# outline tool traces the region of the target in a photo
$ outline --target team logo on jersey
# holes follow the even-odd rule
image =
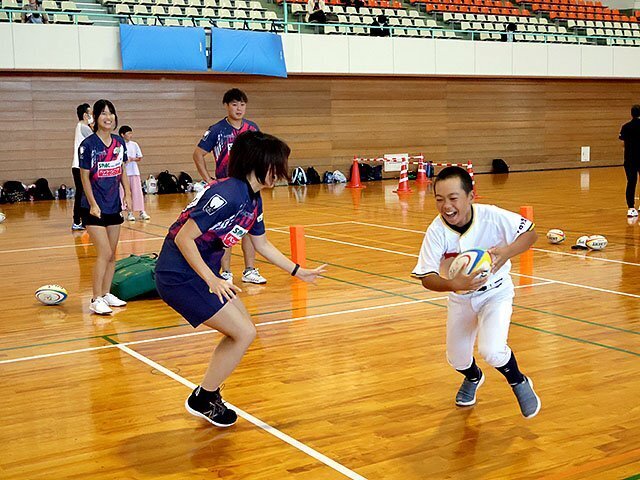
[[[209,215],[213,215],[216,211],[228,203],[226,200],[218,194],[214,194],[211,198],[207,204],[204,208],[204,211]]]
[[[85,151],[85,147],[83,146],[81,146],[79,150],[80,155],[83,155]]]
[[[113,154],[116,156],[120,154],[121,148],[122,147],[115,147],[113,151]]]
[[[233,229],[222,237],[222,241],[225,246],[229,248],[237,244],[248,232],[248,230],[236,224]]]
[[[210,133],[210,131],[208,130],[204,132],[203,136],[203,140],[207,138]]]
[[[116,177],[122,174],[122,162],[118,161],[99,161],[98,163],[97,174],[98,178]]]

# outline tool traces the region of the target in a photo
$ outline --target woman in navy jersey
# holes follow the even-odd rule
[[[205,419],[216,426],[225,427],[233,425],[237,419],[237,414],[223,403],[219,390],[221,383],[233,372],[256,335],[256,330],[248,312],[236,294],[241,289],[221,278],[220,267],[224,250],[238,243],[246,234],[250,235],[257,252],[273,264],[303,281],[312,282],[325,271],[324,265],[314,269],[302,268],[286,257],[266,239],[260,191],[265,188],[272,188],[278,179],[287,178],[289,147],[276,137],[260,132],[245,132],[238,136],[230,153],[228,178],[215,181],[206,186],[183,211],[175,223],[170,227],[156,266],[156,285],[162,299],[185,318],[194,327],[203,324],[222,333],[224,337],[215,349],[202,382],[186,400],[185,407],[191,414]]]
[[[111,133],[117,126],[117,116],[115,108],[109,100],[97,100],[93,107],[94,133],[83,140],[78,149],[79,164],[84,192],[82,197],[80,214],[84,224],[97,251],[93,274],[93,295],[90,305],[90,311],[103,315],[112,314],[112,307],[120,307],[127,304],[109,292],[115,269],[115,253],[119,238],[120,226],[123,222],[119,185],[123,185],[125,193],[125,203],[131,205],[129,185],[124,168],[127,157],[125,143],[121,137]]]

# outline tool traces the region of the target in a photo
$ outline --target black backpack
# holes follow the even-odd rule
[[[503,159],[493,159],[492,164],[492,173],[498,173],[496,174],[505,173],[509,173],[509,167]]]
[[[54,197],[49,187],[48,180],[44,178],[40,178],[35,181],[34,187],[30,193],[30,194],[34,200],[53,200]]]
[[[373,167],[367,164],[363,163],[359,163],[359,168],[360,180],[363,181],[369,181],[374,180]]]
[[[21,182],[17,181],[6,181],[3,185],[1,203],[11,203],[27,201],[29,200],[25,186]]]
[[[178,177],[178,185],[179,191],[183,193],[191,191],[192,186],[193,184],[193,180],[191,176],[185,172],[180,172],[179,176]]]
[[[69,198],[68,197],[68,190],[66,185],[65,184],[61,184],[57,191],[58,196],[57,198],[61,200]]]
[[[168,172],[168,170],[166,170],[158,174],[157,178],[158,194],[171,194],[179,192],[178,187],[178,180],[176,176]]]
[[[311,166],[307,168],[306,172],[307,182],[309,184],[319,184],[321,183],[321,179],[319,174],[315,168]]]

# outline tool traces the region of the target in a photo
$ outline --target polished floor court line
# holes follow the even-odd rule
[[[152,339],[120,343],[82,349],[72,350],[48,354],[30,356],[4,360],[0,360],[0,364],[6,364],[74,354],[106,349],[122,346],[134,345],[194,336],[213,334],[218,332],[212,329],[202,331],[198,331],[189,333],[154,338]],[[361,312],[392,308],[421,303],[431,303],[440,300],[446,300],[446,296],[425,299],[415,299],[407,301],[381,305],[377,306],[360,308],[327,313],[310,315],[273,321],[256,323],[256,327],[260,327],[320,318],[343,315]],[[551,284],[552,282],[541,282],[524,287],[516,286],[516,288],[527,288]]]
[[[606,289],[580,284],[565,282],[560,280],[544,278],[536,276],[516,273],[512,272],[513,275],[532,279],[544,282],[552,282],[564,285],[570,286],[608,293],[636,298],[640,298],[640,294],[635,294]],[[360,244],[325,238],[313,235],[306,235],[307,238],[350,246],[379,251],[409,257],[417,258],[418,254],[413,254]],[[288,234],[288,232],[276,229],[272,231],[279,233]]]
[[[258,325],[259,336],[235,374],[228,381],[224,396],[262,421],[369,480],[586,478],[621,479],[639,474],[638,436],[637,336],[640,331],[640,312],[637,308],[640,229],[611,214],[623,176],[601,170],[591,171],[593,191],[580,188],[580,172],[516,174],[492,185],[492,176],[479,177],[486,201],[517,211],[519,204],[533,204],[539,229],[563,226],[566,232],[602,231],[611,241],[604,254],[587,258],[562,252],[567,246],[545,248],[544,238],[535,246],[532,274],[517,259],[512,270],[518,286],[510,339],[527,374],[531,375],[543,400],[543,412],[531,422],[521,419],[505,382],[491,370],[475,409],[455,409],[451,400],[460,381],[443,359],[445,299],[427,292],[409,274],[426,227],[434,216],[431,198],[415,194],[402,206],[390,182],[374,183],[358,194],[332,186],[313,186],[302,189],[277,188],[264,199],[271,242],[287,252],[289,224],[304,225],[308,234],[307,251],[310,264],[329,263],[328,277],[300,292],[288,277],[263,262],[259,266],[270,281],[265,288],[245,288],[242,296]],[[245,421],[225,432],[201,425],[181,409],[187,388],[168,371],[189,382],[198,380],[218,334],[192,331],[158,300],[135,302],[107,321],[88,315],[84,305],[94,248],[68,231],[66,202],[6,207],[9,221],[0,227],[3,306],[12,321],[0,323],[1,355],[42,358],[0,364],[0,389],[4,402],[0,439],[6,447],[0,459],[0,469],[7,478],[154,478],[331,479],[345,476]],[[119,256],[157,251],[159,242],[185,201],[180,195],[148,198],[155,225],[138,223],[124,227]],[[38,307],[32,296],[33,288],[52,280],[62,282],[72,294],[62,307]],[[55,437],[22,412],[40,389],[46,396],[37,408]],[[45,230],[29,237],[35,218],[47,218]],[[119,347],[99,343],[115,342],[153,362],[148,364]],[[72,238],[73,246],[41,250],[43,239],[56,248]],[[239,250],[232,261],[235,273],[242,265]],[[59,355],[60,348],[79,352]],[[592,220],[585,205],[593,206]]]
[[[310,456],[342,474],[347,477],[354,480],[366,480],[364,477],[351,470],[310,447],[289,436],[238,407],[230,403],[230,407],[236,410],[239,416],[252,424]],[[115,347],[157,370],[187,387],[191,390],[195,389],[197,385],[189,381],[143,355],[123,344],[116,344]]]

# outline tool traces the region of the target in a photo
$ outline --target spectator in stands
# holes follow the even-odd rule
[[[39,13],[39,11],[42,11],[42,4],[41,0],[28,0],[23,5],[23,10],[26,10],[22,15],[22,23],[47,24],[49,23],[48,16],[44,13]]]
[[[379,15],[376,20],[372,23],[370,30],[370,36],[385,37],[390,36],[389,21],[386,15]]]
[[[626,199],[628,210],[627,216],[631,218],[638,217],[638,209],[637,211],[634,204],[636,187],[638,180],[638,176],[640,172],[640,105],[632,105],[631,112],[632,120],[622,126],[619,137],[624,143],[624,167],[627,179],[626,194]]]
[[[85,226],[82,222],[80,208],[81,201],[83,193],[79,163],[78,149],[82,141],[93,133],[91,126],[94,122],[91,112],[91,106],[87,103],[83,103],[77,107],[77,112],[78,122],[75,131],[73,160],[72,163],[72,172],[75,188],[75,194],[73,212],[73,222],[71,227],[73,231],[85,230]]]
[[[326,7],[324,0],[308,0],[307,5],[307,22],[322,23],[322,24],[326,23],[326,15],[325,11]]]
[[[517,29],[517,25],[511,22],[507,24],[505,29],[505,33],[501,35],[501,40],[504,42],[513,42],[514,40],[514,33]]]

